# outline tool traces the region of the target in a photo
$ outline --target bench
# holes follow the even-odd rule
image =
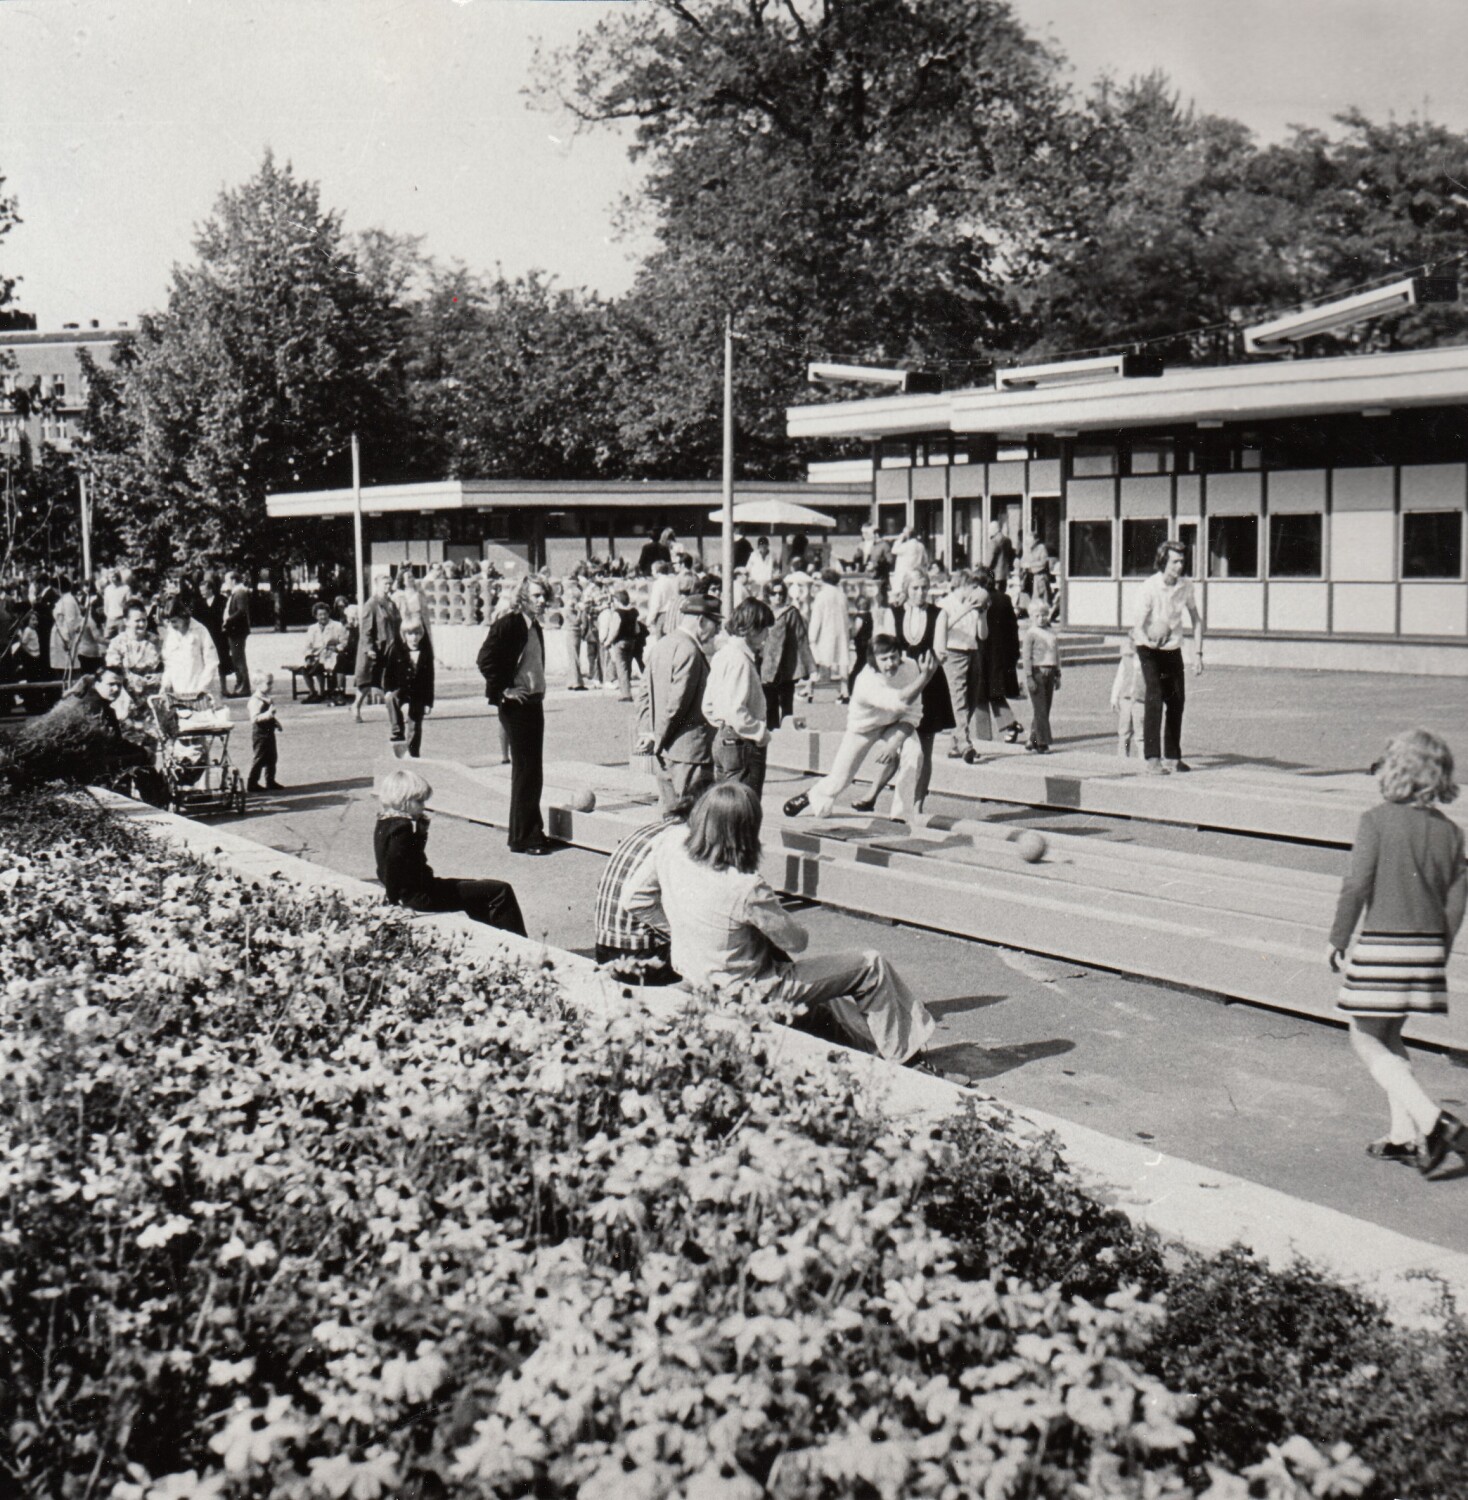
[[[286,664],[283,669],[291,674],[291,696],[293,701],[298,700],[300,680],[310,673],[314,674],[315,670],[303,664]],[[345,696],[345,674],[340,671],[324,674],[328,679],[331,696]]]
[[[28,717],[44,713],[61,700],[66,685],[60,678],[46,681],[18,680],[0,682],[0,717]]]

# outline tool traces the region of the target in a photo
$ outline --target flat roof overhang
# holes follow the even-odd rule
[[[720,481],[564,481],[464,480],[362,487],[362,509],[373,514],[414,514],[427,511],[526,509],[550,511],[589,508],[632,510],[689,506],[707,508],[722,498]],[[820,507],[870,504],[870,483],[822,483],[740,480],[735,485],[736,500],[785,499]],[[267,514],[274,519],[301,519],[353,515],[354,491],[347,489],[274,493],[267,496]]]
[[[940,396],[894,396],[787,408],[787,434],[793,438],[878,438],[937,432],[1000,435],[1185,425],[1202,421],[1238,421],[1410,407],[1468,404],[1468,345],[1420,351],[1171,370],[1158,377],[1107,380],[1067,386],[999,391],[989,387],[948,392]]]

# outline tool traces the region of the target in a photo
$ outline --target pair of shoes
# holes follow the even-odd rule
[[[305,705],[318,704],[324,701],[322,695],[314,693],[309,693],[301,700]]]
[[[1185,762],[1180,759],[1174,760],[1169,759],[1163,762],[1164,766],[1169,772],[1178,773],[1186,773],[1190,772],[1192,768]]]
[[[1144,761],[1143,774],[1154,776],[1170,774],[1169,769],[1165,763],[1160,760],[1149,760]]]
[[[1366,1146],[1366,1154],[1373,1159],[1401,1162],[1405,1164],[1416,1164],[1419,1157],[1419,1150],[1417,1142],[1395,1142],[1388,1137],[1373,1141]]]
[[[977,751],[972,748],[968,748],[964,753],[962,757],[966,765],[974,765],[979,763],[980,757]]]
[[[582,692],[587,690],[585,685],[569,685],[567,690],[573,692]]]
[[[1440,1166],[1450,1152],[1457,1153],[1468,1165],[1468,1127],[1449,1111],[1441,1111],[1431,1130],[1418,1146],[1416,1161],[1419,1171],[1427,1177]]]
[[[801,793],[787,800],[783,805],[783,814],[788,817],[797,817],[805,811],[809,804],[809,796],[805,793]]]
[[[271,791],[281,791],[285,790],[282,783],[273,780],[265,783],[265,789]]]
[[[850,700],[849,694],[843,692],[843,693],[838,694],[838,704],[849,704]]]
[[[876,802],[876,795],[852,802],[853,810],[863,813],[870,813],[875,810]]]
[[[1002,732],[1002,738],[1005,743],[1017,745],[1023,733],[1023,726],[1016,723]]]
[[[510,853],[532,856],[542,856],[554,853],[558,846],[548,841],[543,840],[518,848],[511,846]]]
[[[948,753],[948,758],[957,759],[966,759],[968,752],[954,744],[950,749]]]
[[[1049,747],[1033,743],[1030,743],[1025,747],[1027,752],[1033,754],[1044,754],[1049,753]]]

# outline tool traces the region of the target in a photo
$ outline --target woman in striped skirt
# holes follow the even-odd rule
[[[1451,1150],[1468,1162],[1468,1127],[1432,1101],[1415,1078],[1401,1032],[1410,1015],[1447,1012],[1446,966],[1468,899],[1463,830],[1435,806],[1457,798],[1452,751],[1438,736],[1418,728],[1395,736],[1377,768],[1383,802],[1362,816],[1330,936],[1331,968],[1344,971],[1337,1006],[1350,1017],[1353,1049],[1387,1095],[1390,1109],[1390,1133],[1366,1148],[1372,1157],[1414,1163],[1426,1175],[1434,1170]]]

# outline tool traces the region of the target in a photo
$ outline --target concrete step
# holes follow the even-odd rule
[[[1150,978],[1331,1021],[1339,982],[1322,961],[1338,883],[1329,877],[1229,861],[1047,834],[1047,856],[1037,865],[1021,861],[1008,828],[1001,831],[976,820],[940,820],[917,830],[870,816],[785,819],[773,791],[767,801],[762,872],[776,889],[851,911]],[[554,837],[608,854],[630,831],[657,816],[651,781],[626,767],[557,762],[546,769],[547,827]],[[427,760],[421,766],[434,786],[433,811],[499,826],[507,817],[509,781],[503,770]],[[1468,1051],[1468,1020],[1448,1016],[1414,1020],[1414,1037]],[[594,811],[575,811],[570,802],[586,789],[597,795]],[[1468,986],[1468,961],[1454,959],[1454,987]]]

